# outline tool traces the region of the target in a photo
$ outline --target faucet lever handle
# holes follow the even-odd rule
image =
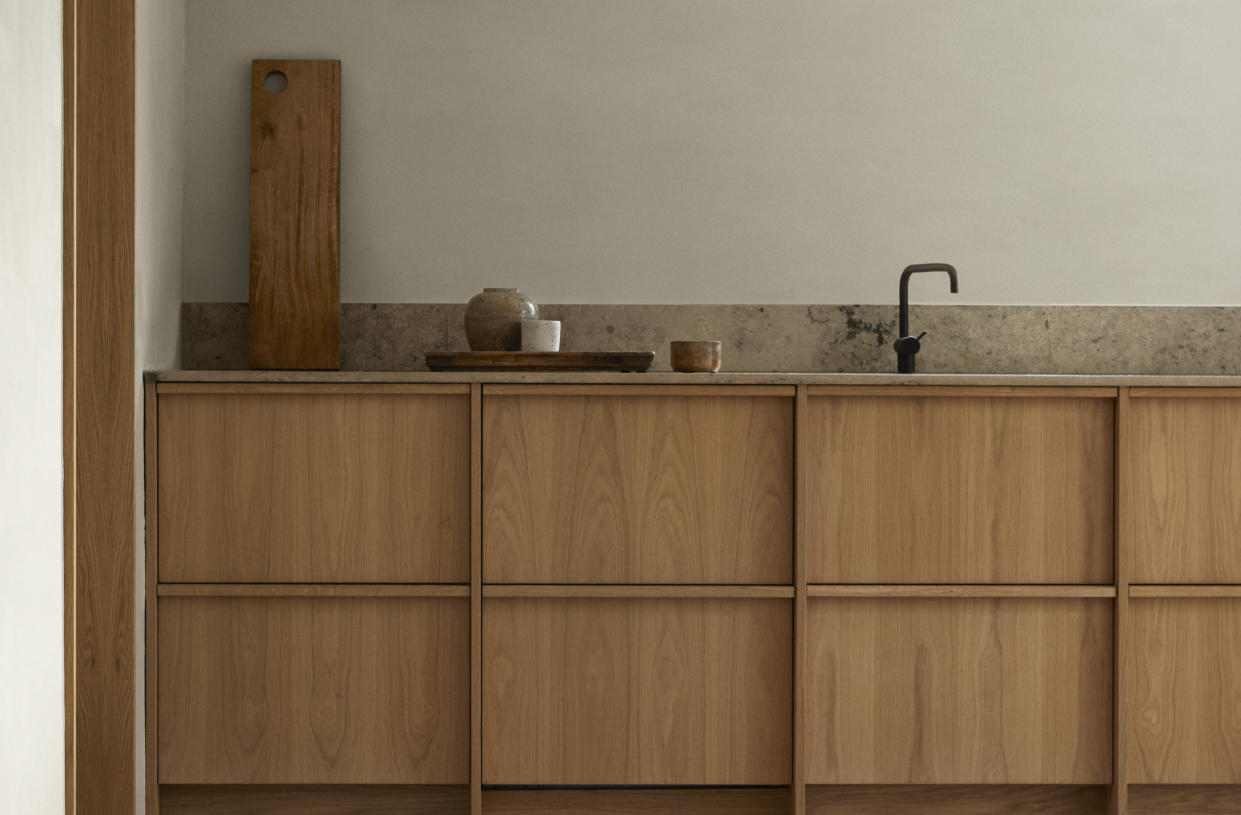
[[[920,332],[920,334],[915,338],[919,341],[920,341],[926,336],[928,332],[924,330]]]

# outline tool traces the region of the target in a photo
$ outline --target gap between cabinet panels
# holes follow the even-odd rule
[[[1131,435],[1129,426],[1130,410],[1130,388],[1118,388],[1115,412],[1114,523],[1113,547],[1115,595],[1113,622],[1113,775],[1109,798],[1109,815],[1126,815],[1130,812],[1128,774],[1128,728],[1129,724],[1128,687],[1128,663],[1129,547],[1131,519],[1127,504],[1131,498],[1132,460]]]
[[[470,384],[470,528],[470,625],[471,633],[470,656],[470,788],[469,799],[471,815],[481,815],[483,808],[482,771],[482,709],[483,671],[482,656],[483,614],[482,598],[483,552],[483,468],[482,461],[483,439],[483,389],[481,383]]]

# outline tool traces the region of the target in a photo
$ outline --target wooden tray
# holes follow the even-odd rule
[[[602,371],[643,372],[649,369],[654,359],[654,352],[570,352],[484,351],[480,352],[426,352],[427,367],[433,371]]]

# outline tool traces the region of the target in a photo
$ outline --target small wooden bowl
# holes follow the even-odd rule
[[[717,372],[721,365],[721,349],[722,343],[718,341],[671,341],[670,346],[671,366],[676,372],[705,373]]]

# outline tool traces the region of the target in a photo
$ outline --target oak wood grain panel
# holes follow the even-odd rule
[[[440,584],[207,584],[200,583],[180,584],[165,584],[158,586],[152,594],[164,597],[396,597],[470,597],[470,587],[466,585]]]
[[[469,582],[470,462],[469,399],[466,395],[406,395],[223,394],[160,396],[160,580],[166,582]]]
[[[1214,398],[1233,399],[1241,397],[1241,388],[1233,387],[1222,387],[1209,385],[1201,387],[1179,387],[1175,386],[1147,387],[1136,387],[1130,388],[1130,393],[1133,399],[1167,398],[1171,399],[1188,398]]]
[[[1163,398],[1133,400],[1131,409],[1134,459],[1132,514],[1133,544],[1133,583],[1241,583],[1241,494],[1236,485],[1241,482],[1241,398]]]
[[[783,789],[752,789],[631,789],[487,790],[484,794],[484,811],[490,815],[544,815],[548,813],[570,813],[580,815],[788,815],[788,791]]]
[[[1107,784],[1112,776],[1112,677],[1111,602],[1102,600],[1019,599],[813,599],[809,604],[807,689],[808,784]]]
[[[64,484],[62,510],[63,534],[63,630],[64,670],[63,675],[65,714],[63,733],[65,743],[64,770],[66,815],[76,815],[76,752],[75,723],[77,713],[74,667],[76,656],[76,500],[76,451],[75,404],[78,370],[76,348],[76,272],[77,220],[76,161],[78,134],[76,127],[77,49],[77,5],[82,0],[61,0],[62,30],[63,143],[62,150],[63,201],[62,206],[62,398],[61,413]],[[108,169],[95,165],[92,169],[95,174],[104,169],[104,184],[115,184],[132,189],[134,185],[133,169],[127,178],[111,178]],[[110,31],[125,38],[121,52],[133,50],[133,30],[123,25]],[[129,125],[134,119],[133,105],[124,111],[113,109],[113,115],[125,116]],[[134,0],[124,0],[131,10]]]
[[[364,381],[356,382],[300,382],[274,381],[270,382],[161,382],[158,386],[158,394],[313,394],[317,395],[332,394],[338,395],[350,394],[468,395],[472,386],[465,383],[424,383],[408,384]],[[277,372],[278,377],[289,376],[289,372]]]
[[[791,815],[807,815],[806,786],[806,755],[807,731],[805,710],[806,696],[807,619],[808,593],[805,547],[807,526],[806,522],[808,502],[807,473],[810,465],[805,443],[796,443],[795,448],[795,463],[794,588],[795,592],[793,620],[794,641],[793,646],[794,677],[793,714],[793,778],[790,793]],[[808,398],[808,389],[800,385],[796,390],[795,413],[795,439],[801,441],[806,439]]]
[[[808,811],[812,815],[1099,815],[1105,811],[1107,790],[1102,786],[1052,785],[979,785],[974,786],[944,785],[846,786],[810,786],[807,791]]]
[[[340,147],[340,61],[254,60],[251,66],[249,359],[251,367],[286,369],[334,369],[339,367],[340,296],[339,271]],[[264,80],[274,71],[286,75],[287,87],[276,93],[267,91]]]
[[[809,597],[876,597],[899,598],[1053,598],[1109,598],[1117,596],[1115,586],[1045,585],[943,584],[869,585],[852,584],[836,585],[813,584],[807,587],[806,591]]]
[[[526,394],[484,399],[484,579],[492,583],[790,583],[792,578],[793,400],[789,398],[714,396],[569,396]]]
[[[482,591],[483,597],[568,598],[650,598],[657,599],[690,598],[793,599],[796,593],[793,586],[694,585],[549,585],[489,584],[484,586]]]
[[[469,802],[471,815],[483,815],[482,778],[482,514],[481,488],[482,484],[482,385],[475,384],[470,386],[471,431],[470,518],[471,533],[470,544],[470,775]]]
[[[1233,785],[1131,785],[1129,792],[1130,803],[1129,809],[1130,815],[1241,815],[1241,786]]]
[[[486,599],[483,607],[483,782],[490,784],[606,785],[750,785],[789,784],[791,772],[791,601],[785,600],[637,600]]]
[[[1108,804],[1108,815],[1129,815],[1129,770],[1130,684],[1128,664],[1128,650],[1131,646],[1129,615],[1130,582],[1132,571],[1132,514],[1129,509],[1133,496],[1133,468],[1132,403],[1130,388],[1120,388],[1117,396],[1115,431],[1115,468],[1117,484],[1114,519],[1115,539],[1113,556],[1116,597],[1113,607],[1113,738],[1112,742],[1113,772]]]
[[[65,777],[67,813],[126,813],[135,810],[136,765],[135,520],[135,239],[135,0],[50,0],[45,6],[61,5],[64,29],[64,305],[63,394],[65,489]],[[6,8],[5,47],[13,60],[33,44],[17,40],[23,28]],[[5,252],[5,281],[20,261]],[[10,201],[22,200],[10,181],[5,186]],[[9,110],[9,121],[22,122],[21,112]],[[12,71],[6,71],[6,82],[16,82]],[[12,353],[28,353],[31,349],[13,348]],[[52,541],[31,545],[56,546]]]
[[[146,815],[160,815],[158,785],[158,728],[158,635],[157,602],[158,582],[157,578],[158,522],[157,506],[158,486],[158,412],[156,386],[154,382],[148,382],[144,384],[143,422],[144,488],[145,492],[144,523],[145,540],[144,638],[145,681],[143,692],[145,704],[144,741],[143,748],[145,755],[145,786],[144,795]]]
[[[701,384],[701,380],[693,384],[644,384],[632,385],[621,383],[591,384],[484,384],[485,394],[490,397],[521,396],[675,396],[705,398],[724,396],[743,397],[792,398],[795,394],[795,386],[765,384],[749,385],[739,384],[723,385]],[[649,381],[643,376],[643,382]]]
[[[1241,598],[1241,585],[1217,585],[1194,584],[1190,585],[1149,585],[1129,586],[1128,596],[1133,599],[1152,598]]]
[[[165,785],[159,789],[163,815],[465,815],[469,812],[467,792],[462,786],[323,785]]]
[[[1129,674],[1131,703],[1129,767],[1130,782],[1137,784],[1241,784],[1241,599],[1141,599],[1130,604],[1131,646],[1129,650]]]
[[[162,598],[159,619],[159,767],[161,784],[302,784],[325,783],[380,784],[466,784],[469,779],[469,605],[466,599],[260,598]]]
[[[832,396],[889,397],[949,397],[953,398],[972,397],[999,398],[1114,398],[1119,390],[1115,387],[1083,386],[1041,386],[988,384],[984,385],[909,385],[883,384],[879,385],[807,385],[810,397]]]
[[[1112,583],[1113,519],[1113,402],[1105,398],[872,397],[812,397],[808,409],[809,500],[807,553],[810,583]]]

